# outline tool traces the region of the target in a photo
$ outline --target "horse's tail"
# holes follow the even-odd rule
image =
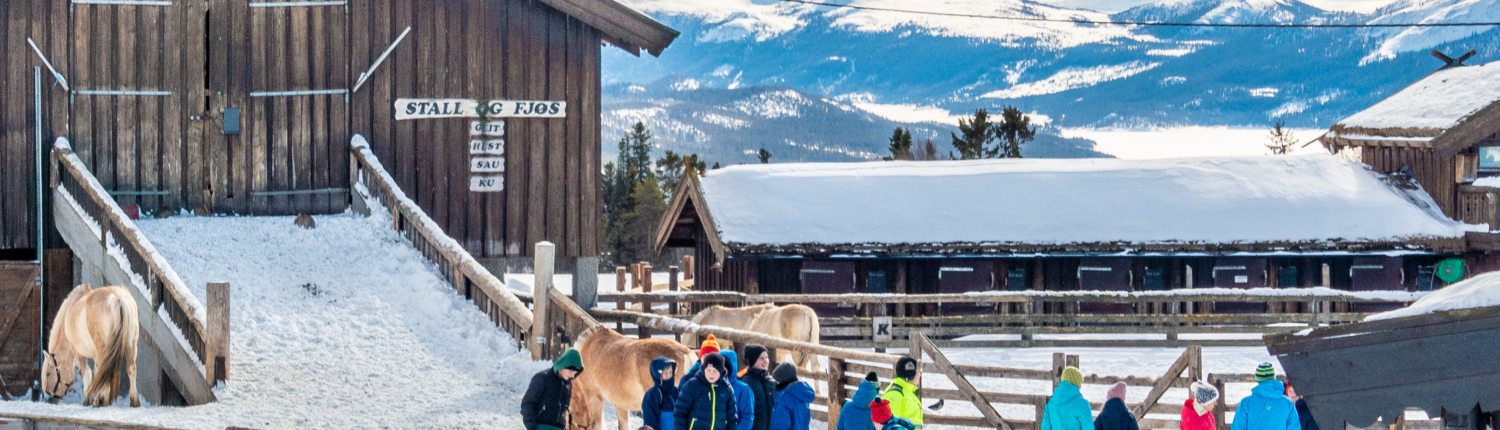
[[[815,311],[810,308],[804,307],[805,312],[798,312],[804,319],[804,326],[808,331],[805,338],[808,343],[820,344],[820,321]],[[816,370],[816,361],[812,359],[812,354],[808,353],[803,353],[798,356],[798,367],[810,370]]]
[[[91,385],[92,397],[100,401],[99,405],[108,406],[117,398],[121,382],[122,362],[125,356],[126,338],[132,325],[126,325],[139,318],[127,311],[126,306],[121,305],[114,309],[119,313],[117,327],[104,349],[104,353],[100,362],[96,363],[98,369],[95,374],[95,379]]]

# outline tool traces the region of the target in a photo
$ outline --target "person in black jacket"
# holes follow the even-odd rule
[[[1304,398],[1298,395],[1295,390],[1291,385],[1286,385],[1285,394],[1288,398],[1294,401],[1301,425],[1301,430],[1320,430],[1320,427],[1315,420]]]
[[[738,422],[738,408],[733,389],[725,376],[728,367],[723,356],[715,351],[700,357],[700,370],[682,383],[674,409],[673,424],[676,430],[733,430]]]
[[[1126,383],[1120,382],[1113,385],[1106,395],[1108,399],[1101,412],[1095,420],[1094,425],[1095,430],[1139,430],[1136,418],[1127,408],[1124,402],[1126,391]]]
[[[563,430],[566,426],[571,396],[571,382],[584,370],[579,353],[574,348],[568,348],[550,369],[544,370],[534,375],[527,390],[522,399],[521,412],[526,430]]]
[[[775,405],[776,387],[776,382],[770,375],[770,353],[765,347],[758,345],[747,345],[744,349],[746,363],[739,375],[739,379],[750,387],[755,402],[753,419],[750,430],[768,430],[770,426],[771,415]]]

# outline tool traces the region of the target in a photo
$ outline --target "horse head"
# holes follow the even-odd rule
[[[575,379],[572,383],[571,397],[569,407],[568,430],[593,430],[599,428],[603,417],[603,394],[597,390],[593,383],[580,377]]]
[[[44,351],[42,378],[42,387],[50,402],[55,403],[68,393],[76,382],[76,373],[71,365],[73,361],[70,357],[60,362],[57,356],[50,352]],[[69,366],[63,366],[64,361]]]

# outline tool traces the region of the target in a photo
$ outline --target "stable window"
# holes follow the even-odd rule
[[[1010,291],[1021,291],[1027,289],[1027,279],[1026,270],[1023,268],[1014,268],[1007,271],[1007,280],[1006,289]]]
[[[1480,171],[1496,172],[1500,172],[1500,146],[1486,146],[1479,148],[1479,154],[1478,167]]]

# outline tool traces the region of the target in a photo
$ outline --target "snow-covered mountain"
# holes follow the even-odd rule
[[[745,99],[710,97],[714,90],[744,90],[763,95],[785,90],[852,108],[848,115],[866,114],[888,123],[870,130],[857,121],[838,121],[842,125],[814,124],[813,116],[757,119],[777,122],[775,129],[753,131],[761,141],[806,141],[810,135],[876,136],[870,144],[879,154],[893,125],[1010,106],[1048,117],[1054,127],[1164,127],[1190,125],[1266,126],[1280,120],[1294,127],[1320,128],[1369,105],[1442,65],[1426,53],[1433,48],[1456,55],[1473,48],[1480,52],[1470,64],[1500,60],[1500,31],[1492,27],[1271,29],[1137,26],[1003,20],[825,7],[769,0],[624,0],[628,4],[681,31],[683,36],[659,58],[636,58],[615,50],[605,51],[605,83],[613,88],[640,87],[647,91],[609,91],[605,107],[638,109],[672,100],[710,111],[737,112],[732,104]],[[1110,14],[1021,0],[846,0],[849,4],[877,8],[1062,20],[1241,23],[1500,22],[1500,0],[1401,0],[1370,14],[1324,11],[1296,0],[1165,0]],[[663,107],[648,118],[651,125],[692,124],[702,112]],[[691,141],[661,133],[663,148],[688,148]],[[716,146],[738,140],[698,128]],[[670,93],[657,90],[663,85],[693,86],[689,92]],[[923,124],[944,137],[955,125]],[[624,126],[606,123],[605,137],[617,136]],[[758,149],[747,144],[723,150],[732,153]]]

